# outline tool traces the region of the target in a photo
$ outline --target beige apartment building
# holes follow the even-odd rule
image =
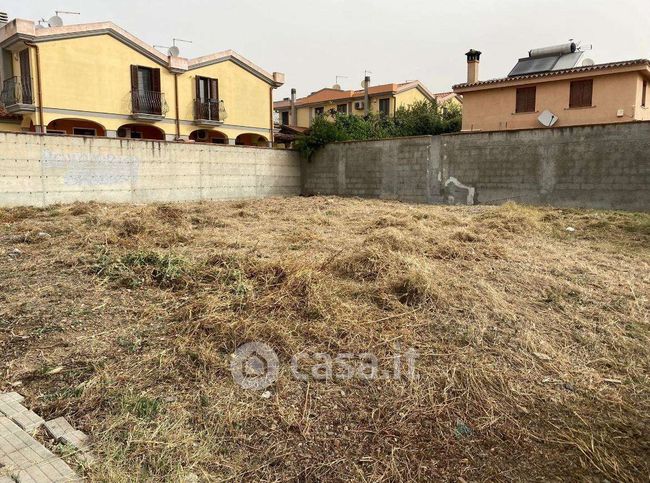
[[[318,116],[327,116],[331,113],[349,114],[362,116],[371,113],[380,114],[389,117],[393,116],[400,107],[407,107],[419,101],[435,101],[441,106],[447,103],[456,103],[460,105],[460,100],[457,95],[452,92],[436,94],[431,92],[419,81],[386,84],[374,86],[370,86],[370,78],[364,79],[364,90],[343,90],[338,86],[318,90],[305,97],[296,99],[296,91],[292,88],[292,97],[274,102],[274,109],[279,117],[279,125],[308,128]]]
[[[598,64],[583,58],[584,54],[574,42],[557,46],[531,50],[528,57],[521,58],[507,77],[488,80],[479,80],[480,51],[471,50],[467,53],[468,71],[468,82],[454,86],[454,92],[463,97],[463,131],[489,131],[556,127],[642,121],[650,120],[650,60],[641,59]]]

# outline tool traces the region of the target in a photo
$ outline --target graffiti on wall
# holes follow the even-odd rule
[[[111,185],[135,182],[138,178],[139,166],[138,158],[131,156],[121,156],[109,154],[104,154],[69,152],[55,152],[48,150],[42,150],[41,159],[44,169],[53,170],[64,177],[64,184],[71,186],[88,186]]]

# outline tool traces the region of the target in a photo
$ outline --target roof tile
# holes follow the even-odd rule
[[[555,71],[545,72],[526,75],[500,78],[472,83],[468,83],[458,84],[453,86],[454,90],[472,87],[502,83],[515,82],[522,80],[563,75],[566,74],[596,71],[613,68],[617,68],[638,65],[645,65],[650,67],[650,60],[646,59],[638,59],[632,60],[622,61],[577,67]]]

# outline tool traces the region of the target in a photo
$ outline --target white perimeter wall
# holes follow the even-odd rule
[[[79,201],[132,203],[195,201],[270,197],[299,195],[301,190],[301,171],[299,154],[293,151],[258,148],[119,139],[47,136],[35,134],[0,133],[0,207],[27,205],[38,206]]]

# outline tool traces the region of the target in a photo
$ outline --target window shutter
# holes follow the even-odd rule
[[[32,84],[31,75],[31,71],[29,49],[25,49],[20,52],[19,57],[20,66],[21,74],[21,81],[22,89],[21,98],[23,103],[28,104],[32,104],[33,102],[31,84]]]
[[[531,112],[535,112],[536,106],[536,87],[517,88],[516,95],[516,111],[514,112],[520,113]]]
[[[594,90],[594,81],[589,80],[583,82],[582,89],[582,102],[584,107],[590,107],[592,104],[592,97]]]
[[[197,101],[201,101],[203,100],[201,96],[201,77],[196,75],[195,80],[195,97]]]
[[[138,66],[134,65],[131,65],[131,89],[135,91],[139,90],[138,89]]]
[[[160,69],[152,69],[152,90],[155,92],[161,92],[161,82]]]
[[[569,106],[570,108],[579,107],[592,107],[593,84],[593,80],[576,81],[572,82],[570,86],[570,99]]]
[[[210,99],[215,101],[219,100],[218,79],[210,79]]]

